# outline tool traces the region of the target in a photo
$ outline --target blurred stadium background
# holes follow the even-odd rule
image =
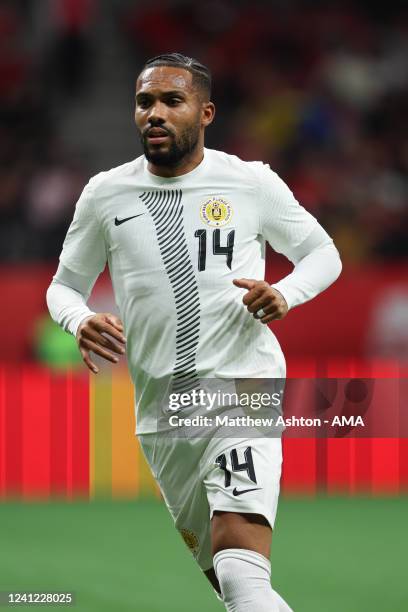
[[[285,179],[303,205],[314,213],[335,239],[344,263],[344,274],[332,289],[273,326],[287,356],[289,376],[352,376],[406,378],[408,370],[408,11],[406,3],[232,0],[189,1],[69,0],[3,0],[0,6],[0,278],[2,298],[0,364],[0,590],[59,589],[77,591],[77,609],[153,612],[190,610],[192,606],[209,612],[221,609],[173,529],[135,439],[132,391],[124,369],[107,369],[91,382],[80,365],[74,340],[62,332],[49,320],[44,299],[77,198],[90,175],[128,161],[141,153],[133,119],[135,77],[146,58],[172,49],[197,57],[212,68],[217,118],[208,132],[207,146],[268,163]],[[408,439],[356,439],[286,440],[282,491],[273,555],[273,582],[297,611],[363,612],[406,610],[408,595],[404,569],[408,476]],[[114,306],[107,276],[99,280],[92,300],[95,309],[112,310]],[[286,261],[268,252],[267,278],[273,282],[289,269]]]

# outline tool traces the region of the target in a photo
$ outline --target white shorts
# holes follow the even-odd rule
[[[210,569],[213,565],[211,549],[211,519],[215,510],[259,514],[265,517],[272,528],[275,520],[279,494],[282,458],[281,438],[223,438],[219,437],[190,439],[154,434],[139,435],[141,446],[177,528],[203,571]]]

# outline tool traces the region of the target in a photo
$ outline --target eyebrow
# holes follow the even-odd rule
[[[184,91],[182,90],[172,90],[168,91],[162,92],[159,94],[162,96],[184,96],[186,95]],[[149,97],[153,97],[155,96],[151,93],[147,91],[138,91],[135,96],[136,98],[144,96]]]

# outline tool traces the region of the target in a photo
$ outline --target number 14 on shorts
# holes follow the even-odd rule
[[[228,462],[227,455],[225,452],[216,458],[215,462],[224,473],[225,475],[225,487],[227,488],[231,485],[232,473],[246,471],[249,478],[253,483],[257,484],[257,482],[253,460],[251,447],[248,445],[243,454],[244,460],[240,462],[237,449],[231,449],[229,454],[230,462]],[[250,490],[239,491],[235,487],[233,492],[234,496],[242,494]],[[230,464],[231,469],[227,468]],[[253,491],[257,489],[249,489]]]

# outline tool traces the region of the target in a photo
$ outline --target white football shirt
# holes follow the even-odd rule
[[[286,254],[303,242],[318,225],[317,220],[300,205],[284,182],[266,165],[260,162],[245,162],[235,156],[205,148],[203,161],[192,171],[179,177],[163,178],[149,173],[145,156],[92,177],[78,201],[74,217],[65,240],[60,260],[63,265],[76,273],[96,278],[108,263],[116,301],[125,327],[129,368],[136,390],[138,433],[154,432],[157,428],[154,406],[164,382],[171,380],[173,390],[183,390],[186,381],[202,378],[269,378],[285,376],[285,362],[279,343],[271,330],[250,315],[241,301],[245,291],[234,286],[232,281],[236,278],[263,279],[265,271],[265,240],[279,253]]]

